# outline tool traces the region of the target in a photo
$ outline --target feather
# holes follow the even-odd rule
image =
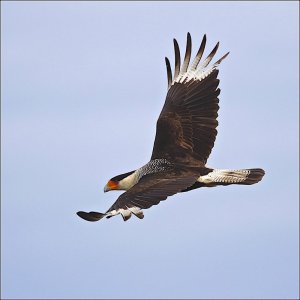
[[[199,63],[199,62],[201,59],[205,48],[206,42],[206,35],[204,35],[200,46],[198,51],[193,61],[190,69],[193,71],[194,69],[195,71],[197,67]]]
[[[134,215],[140,219],[143,219],[144,217],[143,211],[138,207],[134,206],[132,207],[128,207],[128,208]]]
[[[201,69],[205,68],[210,62],[216,53],[218,49],[219,45],[219,42],[218,42],[211,52],[203,62],[201,65]]]
[[[167,71],[168,86],[168,90],[169,89],[172,83],[172,74],[170,62],[168,58],[166,56],[165,59]]]
[[[230,52],[228,52],[217,61],[212,65],[215,67],[217,67],[222,61],[224,59],[228,56]]]
[[[124,221],[128,221],[126,220],[130,219],[131,215],[131,211],[127,209],[120,209],[120,212]]]
[[[77,215],[83,219],[88,221],[95,222],[93,221],[98,221],[104,217],[105,215],[105,214],[97,212],[95,212],[93,211],[88,213],[83,211],[79,211],[78,213],[77,211]]]
[[[187,42],[185,56],[183,64],[181,69],[180,74],[182,74],[186,72],[190,61],[192,45],[191,42],[191,36],[189,32],[187,35]]]
[[[178,76],[180,72],[180,63],[181,65],[180,52],[179,47],[176,39],[173,40],[174,44],[175,58],[175,68],[174,75],[174,79],[175,81]]]

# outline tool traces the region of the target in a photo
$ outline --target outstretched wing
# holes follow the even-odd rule
[[[130,189],[121,195],[106,213],[92,212],[78,212],[77,214],[82,218],[89,221],[97,221],[101,219],[105,216],[108,218],[116,215],[121,214],[125,222],[130,218],[132,213],[138,217],[143,218],[143,214],[142,209],[146,209],[158,204],[160,201],[164,200],[168,197],[177,193],[193,185],[199,176],[199,173],[191,170],[174,170],[172,171],[149,174],[142,177],[140,181]]]
[[[157,123],[156,135],[151,159],[164,158],[174,162],[200,166],[204,166],[213,148],[217,132],[216,128],[218,124],[217,120],[219,105],[218,97],[220,90],[218,87],[219,81],[217,78],[218,72],[217,68],[220,63],[229,53],[225,54],[223,57],[213,64],[209,65],[215,54],[218,48],[219,42],[214,48],[204,61],[198,66],[204,52],[206,41],[205,34],[195,59],[189,65],[191,54],[191,37],[188,32],[186,51],[184,61],[180,68],[180,53],[177,41],[174,38],[175,60],[175,69],[173,79],[169,60],[166,57],[166,61],[168,80],[168,91],[165,103]]]

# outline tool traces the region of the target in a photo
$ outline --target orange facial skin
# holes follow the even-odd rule
[[[109,180],[107,184],[107,187],[111,190],[117,189],[118,187],[118,182],[111,180]]]

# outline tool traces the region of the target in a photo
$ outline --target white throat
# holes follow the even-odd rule
[[[138,182],[139,177],[137,173],[137,171],[135,171],[135,172],[119,181],[118,185],[118,189],[121,190],[127,190],[131,188],[133,186]]]

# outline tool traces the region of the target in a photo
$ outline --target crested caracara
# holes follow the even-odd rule
[[[152,155],[149,162],[135,171],[128,172],[114,177],[108,181],[104,188],[104,192],[115,190],[126,190],[105,213],[80,211],[76,214],[87,221],[97,221],[105,217],[109,218],[116,215],[121,214],[125,222],[132,214],[141,219],[144,217],[142,210],[157,204],[168,197],[180,192],[184,192],[202,187],[212,187],[231,184],[250,185],[259,182],[265,173],[261,168],[243,169],[214,169],[205,165],[213,147],[217,133],[219,102],[218,97],[220,93],[218,74],[218,68],[222,60],[226,58],[229,52],[214,63],[210,64],[217,51],[219,44],[218,42],[205,59],[201,60],[205,49],[206,41],[205,34],[194,60],[190,63],[192,46],[191,37],[188,32],[185,55],[182,65],[178,43],[174,38],[175,62],[174,72],[172,75],[171,66],[169,60],[165,58],[167,71],[168,89],[165,102],[157,122],[155,138]]]

